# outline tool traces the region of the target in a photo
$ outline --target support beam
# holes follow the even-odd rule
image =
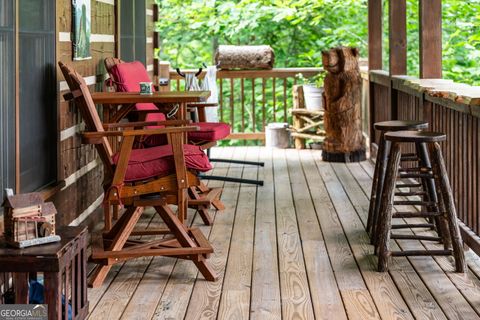
[[[380,70],[383,68],[382,61],[382,18],[383,14],[382,7],[382,0],[369,0],[368,3],[368,58],[369,70]]]
[[[406,31],[406,0],[389,0],[389,42],[390,54],[389,58],[390,70],[390,75],[404,75],[407,71],[407,50],[406,46],[407,42]]]
[[[420,78],[442,78],[442,0],[420,0],[419,9],[419,17],[420,57]]]
[[[154,4],[153,7],[153,23],[154,27],[153,38],[154,62],[153,61],[154,67],[153,73],[154,75],[154,80],[153,78],[154,83],[158,83],[159,69],[159,62],[158,58],[155,57],[155,50],[159,49],[160,45],[159,44],[159,34],[156,30],[156,24],[159,20],[159,8],[158,4]]]

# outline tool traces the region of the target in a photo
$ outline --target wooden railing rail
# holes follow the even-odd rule
[[[265,126],[272,122],[290,122],[290,115],[288,111],[293,107],[292,86],[298,83],[298,75],[302,74],[303,78],[310,78],[321,72],[323,68],[277,68],[270,70],[218,70],[217,77],[219,106],[218,110],[220,121],[232,124],[232,133],[228,139],[249,140],[265,140]],[[184,80],[175,70],[170,71],[171,86],[172,90],[184,90]],[[194,73],[199,70],[181,70],[187,73]],[[205,70],[198,77],[204,78]]]
[[[370,126],[379,121],[395,119],[411,119],[428,121],[430,125],[430,130],[443,132],[447,134],[447,141],[442,144],[442,149],[458,212],[463,237],[466,244],[480,255],[480,144],[480,88],[462,84],[457,84],[450,80],[440,79],[418,79],[406,76],[396,76],[390,77],[386,72],[372,70],[369,75],[370,81]],[[378,142],[378,135],[371,130],[372,142]]]

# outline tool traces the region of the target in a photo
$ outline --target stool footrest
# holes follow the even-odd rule
[[[429,173],[400,173],[399,176],[400,179],[415,178],[428,178],[432,179],[434,178],[433,174]]]
[[[406,251],[394,251],[390,252],[391,257],[392,256],[447,256],[452,255],[452,250],[408,250]]]
[[[413,218],[432,217],[439,216],[443,215],[443,213],[435,212],[397,212],[392,214],[392,218]]]
[[[413,191],[409,192],[397,192],[396,191],[395,196],[419,196],[426,195],[426,192],[424,191]]]
[[[436,226],[432,223],[420,223],[418,224],[404,224],[392,225],[391,228],[394,229],[401,229],[418,228],[431,228]]]
[[[434,206],[437,204],[434,202],[427,201],[409,200],[397,200],[399,201],[394,201],[394,205],[409,205],[426,206]]]
[[[426,173],[431,172],[432,169],[428,167],[413,167],[411,168],[401,168],[400,171],[405,172],[419,172]]]
[[[432,236],[416,235],[412,234],[391,234],[391,239],[396,239],[415,240],[434,241],[441,241],[441,239],[440,237]]]
[[[407,183],[403,184],[397,184],[396,187],[399,188],[415,188],[422,187],[422,184],[418,183]]]
[[[419,158],[416,156],[402,156],[401,159],[401,161],[419,161]]]

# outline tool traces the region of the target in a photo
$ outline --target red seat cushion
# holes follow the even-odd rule
[[[152,82],[143,64],[137,60],[133,62],[120,63],[113,66],[110,72],[114,82],[116,83],[117,90],[121,92],[140,92],[140,82]],[[162,113],[148,113],[144,121],[165,121],[167,117]],[[137,110],[159,110],[153,103],[139,103],[135,105]],[[150,126],[147,128],[160,128],[163,126]],[[156,91],[153,87],[152,91]]]
[[[202,141],[216,141],[221,140],[227,137],[230,133],[230,126],[227,124],[219,122],[218,123],[214,122],[198,122],[193,125],[200,127],[199,131],[193,131],[188,133],[188,139],[195,142]]]
[[[132,150],[125,177],[125,181],[130,182],[143,180],[155,177],[160,177],[175,173],[175,169],[172,149],[170,144],[156,147],[141,149],[136,149]],[[189,169],[205,172],[212,169],[211,165],[206,154],[198,146],[190,145],[184,145],[184,151],[186,166]],[[118,153],[113,156],[113,161],[116,165],[120,157]]]

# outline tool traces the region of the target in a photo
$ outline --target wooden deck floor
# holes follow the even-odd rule
[[[428,257],[394,258],[388,273],[376,273],[376,260],[364,229],[366,222],[373,169],[368,162],[353,164],[333,164],[322,162],[318,151],[274,150],[259,147],[215,148],[213,156],[225,158],[231,157],[265,161],[265,168],[224,164],[218,163],[212,174],[265,179],[264,188],[225,182],[222,199],[226,205],[226,211],[216,213],[214,227],[202,226],[201,219],[192,212],[193,224],[199,226],[216,250],[210,261],[221,279],[214,283],[204,281],[191,262],[162,257],[137,259],[115,267],[102,287],[88,291],[91,309],[90,319],[294,319],[480,319],[480,262],[472,253],[468,254],[469,271],[466,275],[453,273],[452,260],[446,257],[432,258]],[[433,245],[404,239],[394,245],[403,249],[410,249]],[[142,221],[145,227],[159,224],[159,219],[149,210]],[[222,182],[211,182],[211,185],[222,186]]]

